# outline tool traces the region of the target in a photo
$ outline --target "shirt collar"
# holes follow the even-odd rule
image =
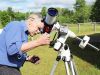
[[[28,29],[26,23],[26,21],[22,20],[21,23],[22,21],[22,26],[24,30],[24,32],[28,35],[29,34]]]
[[[23,27],[25,32],[28,31],[27,24],[26,26],[26,21],[22,20],[21,23],[22,21],[22,25]]]

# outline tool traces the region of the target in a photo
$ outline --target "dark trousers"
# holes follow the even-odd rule
[[[12,67],[4,66],[0,65],[0,75],[21,75],[21,73],[19,69]]]

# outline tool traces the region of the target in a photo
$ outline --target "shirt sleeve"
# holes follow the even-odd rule
[[[20,25],[18,24],[20,23],[12,22],[13,23],[9,23],[8,26],[5,31],[6,31],[5,39],[6,41],[6,48],[8,56],[11,58],[14,58],[13,62],[15,59],[15,61],[20,62],[21,65],[25,62],[26,58],[26,54],[21,51],[21,47],[23,43],[22,37],[22,33],[23,31]],[[11,60],[12,59],[10,59],[10,60]]]
[[[9,22],[8,27],[6,31],[5,40],[6,38],[6,43],[7,51],[8,55],[12,55],[21,51],[20,49],[22,45],[22,33],[21,35],[22,32],[20,26],[14,23],[10,23]]]

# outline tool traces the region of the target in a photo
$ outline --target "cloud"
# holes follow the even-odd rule
[[[90,5],[93,4],[96,0],[85,0],[89,6]]]
[[[28,1],[26,0],[0,0],[1,1],[13,3],[24,2]]]
[[[42,7],[48,7],[46,8],[53,7],[57,7],[68,8],[72,10],[73,8],[73,4],[75,4],[76,0],[0,0],[0,10],[6,9],[7,7],[11,7],[16,11],[20,10],[21,11],[26,11],[24,12],[29,11],[40,11]],[[85,0],[88,2],[92,2],[96,0],[94,0]]]
[[[89,3],[94,2],[97,0],[86,0],[88,3],[91,2]]]
[[[10,6],[11,5],[7,4],[7,2],[0,2],[0,10],[3,10]]]
[[[57,7],[68,8],[73,9],[73,5],[75,2],[75,0],[70,0],[72,1],[68,0],[40,0],[42,1],[38,0],[33,0],[35,1],[32,1],[28,3],[27,2],[26,8],[29,9],[35,9],[35,10],[39,9],[43,7],[48,7],[46,8],[53,7]]]

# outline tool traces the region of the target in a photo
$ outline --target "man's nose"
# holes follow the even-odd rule
[[[38,28],[34,31],[39,32],[39,29]]]
[[[42,29],[44,27],[44,23],[42,21],[41,23]]]

